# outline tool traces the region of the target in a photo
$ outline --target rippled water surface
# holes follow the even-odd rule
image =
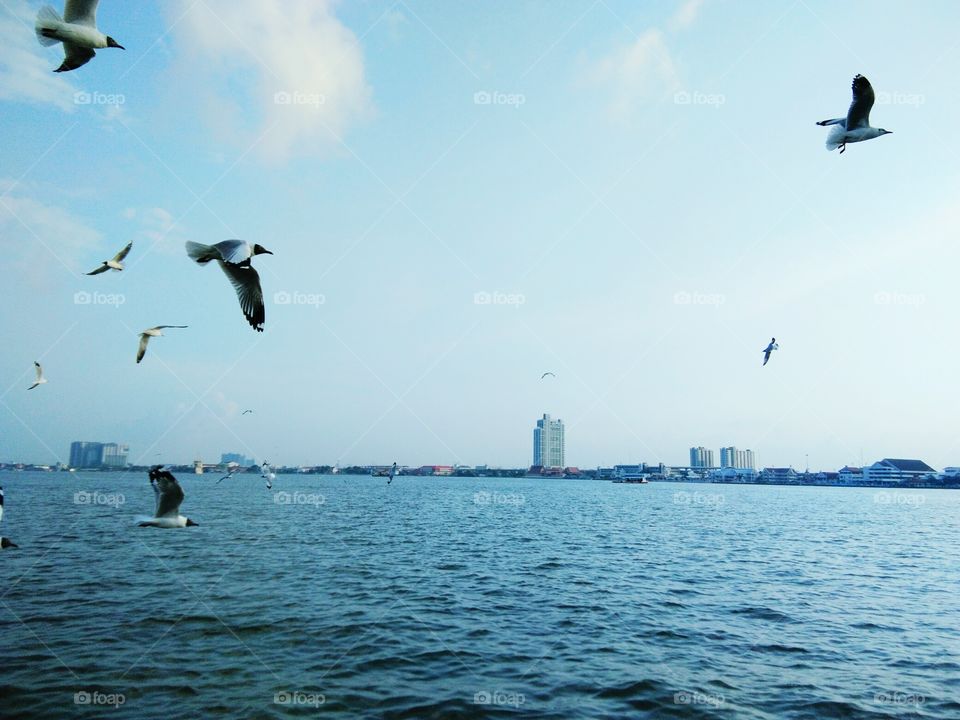
[[[181,510],[201,526],[174,531],[135,527],[134,516],[153,512],[153,495],[145,475],[7,473],[0,476],[8,500],[1,530],[21,547],[1,553],[0,660],[3,717],[455,717],[620,718],[632,717],[761,718],[960,717],[960,491],[792,488],[661,483],[639,486],[583,481],[398,477],[389,487],[383,479],[335,476],[279,476],[269,492],[257,476],[240,476],[215,487],[216,475],[180,475],[186,498]]]

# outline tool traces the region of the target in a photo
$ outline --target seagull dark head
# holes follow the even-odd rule
[[[108,36],[106,39],[108,49],[109,48],[116,48],[120,49],[125,50],[125,48],[114,40],[113,38]]]
[[[18,546],[6,537],[2,537],[0,540],[0,548],[4,549],[9,548],[18,548]]]
[[[186,521],[186,525],[187,527],[194,526],[199,526],[199,524],[187,517]]]
[[[880,136],[887,134],[892,134],[893,131],[890,131],[879,127],[878,131]]]
[[[256,243],[253,247],[252,255],[265,254],[273,254],[272,252],[266,249],[262,246]]]

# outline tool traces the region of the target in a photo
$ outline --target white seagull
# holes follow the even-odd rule
[[[387,484],[391,483],[395,476],[397,471],[397,464],[398,463],[394,462],[391,468],[388,472],[388,479]]]
[[[875,96],[872,86],[866,77],[858,74],[853,78],[852,89],[853,98],[846,117],[824,120],[816,123],[821,126],[833,126],[827,137],[826,148],[830,151],[839,148],[842,155],[847,143],[859,142],[875,138],[893,132],[880,128],[874,128],[869,125],[869,115],[875,101]]]
[[[132,246],[132,242],[130,242],[110,260],[102,261],[102,265],[93,271],[86,274],[89,275],[96,275],[110,270],[121,271],[124,269],[122,262],[131,250]]]
[[[38,13],[35,25],[35,33],[40,43],[45,46],[50,46],[62,41],[65,55],[63,62],[54,72],[61,72],[73,70],[89,62],[95,55],[95,49],[112,48],[125,49],[112,38],[99,31],[96,26],[96,10],[99,0],[66,0],[63,19],[50,5],[43,6]]]
[[[36,360],[34,364],[35,366],[36,378],[33,384],[26,389],[31,390],[42,384],[47,383],[47,379],[43,377],[43,371],[41,365]]]
[[[159,337],[164,336],[160,330],[170,328],[186,328],[189,326],[157,326],[143,331],[140,335],[140,341],[136,361],[139,365],[145,354],[150,337]]]
[[[779,347],[776,341],[773,337],[768,345],[763,351],[764,355],[764,359],[763,364],[765,366],[769,360],[771,355],[773,351],[779,349]]]
[[[228,463],[227,468],[227,475],[223,476],[218,480],[216,484],[218,484],[226,479],[232,479],[233,477],[238,471],[240,469],[238,463]]]
[[[154,517],[139,521],[139,527],[180,528],[199,525],[196,522],[179,514],[180,506],[184,498],[184,494],[176,479],[170,472],[162,470],[162,466],[158,465],[152,467],[149,472],[149,479],[156,496],[156,508]]]
[[[272,481],[276,479],[276,475],[271,469],[270,465],[265,460],[261,466],[261,477],[266,480],[266,485],[267,489],[272,489]]]
[[[16,548],[19,547],[8,538],[0,536],[0,550],[10,548]],[[3,488],[0,486],[0,520],[2,520],[3,515],[4,497]]]
[[[243,313],[251,327],[257,331],[262,333],[265,320],[265,311],[259,275],[251,264],[252,257],[259,254],[274,254],[258,244],[251,244],[245,241],[231,239],[211,245],[206,245],[190,241],[186,241],[186,250],[190,258],[201,264],[216,260],[234,287]]]

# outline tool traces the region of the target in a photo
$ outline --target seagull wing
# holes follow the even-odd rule
[[[764,351],[764,360],[763,365],[766,365],[769,360],[771,353],[772,352],[768,349],[769,350]]]
[[[136,359],[136,363],[140,363],[144,356],[146,351],[150,336],[145,333],[141,333],[139,346]]]
[[[90,272],[86,275],[96,275],[107,271],[109,268],[105,263],[98,268]]]
[[[248,243],[244,241],[235,239],[231,239],[216,243],[212,246],[219,252],[222,259],[228,263],[239,264],[249,259],[252,254],[252,249]]]
[[[39,381],[43,379],[43,374],[42,367],[39,363],[35,361],[35,366],[36,380]]]
[[[92,27],[96,27],[96,11],[99,0],[66,0],[64,14],[64,22],[85,25]]]
[[[858,73],[853,80],[852,87],[853,98],[847,116],[845,126],[847,130],[859,127],[869,127],[869,114],[875,102],[875,95],[869,80]]]
[[[151,481],[154,487],[157,498],[155,517],[176,517],[179,513],[180,506],[184,498],[184,494],[175,477],[167,471],[156,471],[151,476]]]
[[[188,256],[200,264],[204,264],[212,260],[220,259],[220,253],[216,247],[190,241],[186,241],[185,246]]]
[[[184,326],[164,325],[160,325],[162,326],[157,326],[151,329],[156,330],[158,330],[170,328],[186,328],[189,326]]]
[[[113,262],[119,262],[123,260],[129,253],[132,247],[132,242],[130,242],[119,252],[113,257]]]
[[[55,71],[59,73],[73,70],[82,66],[89,62],[95,55],[95,51],[91,48],[83,47],[67,42],[63,42],[65,57],[62,63]]]
[[[259,276],[256,270],[251,266],[247,265],[241,266],[221,261],[220,265],[236,291],[241,308],[245,317],[252,328],[259,332],[263,332],[263,325],[265,321],[265,310]]]

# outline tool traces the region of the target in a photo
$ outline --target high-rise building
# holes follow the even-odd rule
[[[108,443],[103,445],[102,456],[102,465],[109,467],[126,467],[129,448],[127,444]]]
[[[717,466],[714,463],[714,453],[712,449],[708,449],[701,446],[700,447],[690,448],[690,467],[695,468],[713,468]]]
[[[126,444],[79,441],[71,442],[69,466],[75,468],[118,467],[126,467],[129,448]]]
[[[720,450],[722,468],[747,469],[755,470],[755,457],[753,451],[749,449],[745,450],[740,450],[732,446],[723,448]]]
[[[565,450],[564,427],[562,420],[552,420],[549,414],[544,414],[542,418],[538,420],[533,433],[533,466],[565,468]]]
[[[255,464],[253,460],[240,453],[222,453],[221,458],[221,464],[235,463],[242,467],[248,467]]]

